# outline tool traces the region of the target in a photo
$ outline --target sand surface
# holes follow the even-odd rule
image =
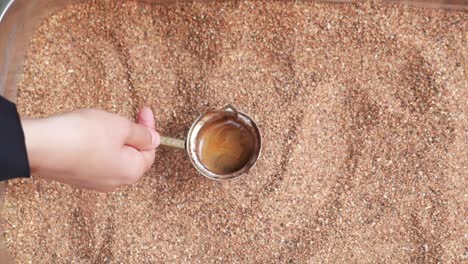
[[[213,182],[198,175],[183,151],[159,148],[153,168],[136,184],[111,194],[101,194],[41,180],[39,174],[31,180],[9,181],[3,217],[9,249],[18,263],[220,263],[459,263],[468,259],[467,224],[468,94],[466,71],[468,60],[467,36],[468,16],[467,12],[420,9],[370,3],[348,4],[320,4],[304,1],[195,3],[164,6],[115,1],[94,1],[88,4],[72,6],[50,17],[38,30],[30,46],[19,96],[19,108],[23,116],[40,117],[84,107],[99,108],[133,118],[138,108],[148,104],[155,112],[158,130],[163,134],[183,138],[194,119],[208,109],[217,109],[230,102],[257,120],[263,132],[263,156],[248,176],[226,183]]]

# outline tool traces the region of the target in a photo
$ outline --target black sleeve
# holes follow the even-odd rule
[[[17,111],[16,105],[0,96],[0,181],[21,177],[30,177],[30,169],[28,161],[23,130],[21,124],[19,115]]]

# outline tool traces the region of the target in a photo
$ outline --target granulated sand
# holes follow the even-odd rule
[[[195,3],[163,6],[114,1],[99,1],[70,7],[53,16],[40,27],[31,43],[19,97],[19,107],[23,116],[40,117],[84,107],[100,108],[133,118],[138,108],[148,104],[155,112],[158,130],[163,134],[183,138],[191,123],[200,113],[231,103],[256,118],[262,128],[264,143],[263,157],[248,176],[226,183],[213,182],[198,175],[183,151],[159,148],[154,166],[137,184],[106,195],[40,180],[16,180],[9,183],[3,217],[8,246],[18,263],[224,263],[450,263],[467,261],[468,255],[466,205],[468,91],[466,85],[468,14],[463,12],[419,9],[370,3],[348,4],[320,4],[302,1]]]

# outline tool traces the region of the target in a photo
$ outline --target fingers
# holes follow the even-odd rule
[[[154,129],[155,123],[152,111],[149,108],[145,107],[138,112],[138,124],[132,123],[128,136],[125,142],[126,145],[133,147],[141,151],[152,150],[159,146],[160,141],[160,137],[158,133]]]
[[[154,130],[155,124],[153,113],[150,108],[145,107],[140,110],[137,116],[138,124],[131,123],[130,127],[130,131],[126,139],[125,144],[122,148],[121,165],[122,166],[121,170],[125,178],[124,182],[127,184],[135,183],[151,166],[154,161],[155,155],[154,149],[159,146],[160,140],[159,134]]]
[[[127,184],[132,184],[136,183],[141,176],[151,167],[153,159],[149,162],[144,152],[139,151],[132,147],[127,146],[123,146],[121,152],[121,161],[119,162],[120,166],[119,172],[121,173],[122,179],[122,183]],[[154,156],[154,151],[150,151]]]

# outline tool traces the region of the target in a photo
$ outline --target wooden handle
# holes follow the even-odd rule
[[[160,138],[160,143],[163,147],[164,146],[181,149],[185,149],[185,140],[176,139],[162,136]]]

